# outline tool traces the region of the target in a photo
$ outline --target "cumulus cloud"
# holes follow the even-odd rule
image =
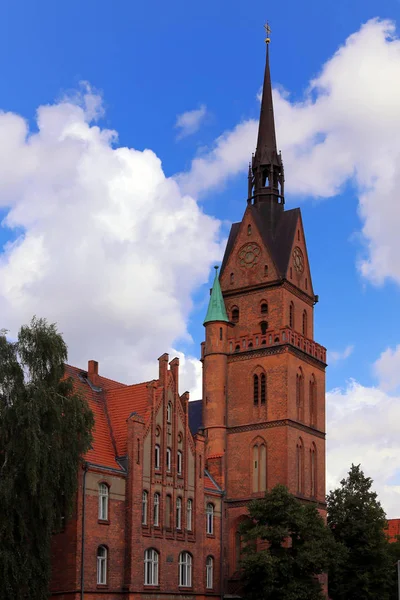
[[[393,21],[373,19],[348,38],[345,43],[323,66],[320,74],[310,82],[303,100],[298,102],[291,101],[290,94],[280,88],[273,91],[278,143],[282,150],[285,167],[287,194],[309,197],[328,198],[338,194],[350,180],[358,195],[363,238],[365,243],[364,254],[357,263],[363,276],[375,284],[380,284],[388,277],[400,284],[400,260],[398,250],[398,232],[400,228],[400,206],[394,201],[400,184],[400,42],[396,35]],[[257,121],[247,120],[222,135],[211,149],[193,160],[190,172],[182,175],[178,180],[188,192],[195,195],[224,184],[230,177],[246,171],[249,158],[256,145]]]
[[[400,472],[398,464],[398,457],[400,453],[400,441],[398,433],[398,425],[400,418],[400,397],[392,396],[375,387],[365,387],[352,379],[344,389],[336,389],[327,393],[327,474],[326,479],[327,491],[338,486],[341,479],[345,477],[352,463],[361,465],[365,474],[374,480],[373,486],[389,518],[400,518],[400,486],[394,482],[400,479]]]
[[[3,225],[14,231],[15,239],[6,245],[0,257],[0,326],[9,329],[11,335],[34,314],[57,322],[69,346],[70,362],[84,367],[89,358],[100,358],[100,373],[128,382],[154,378],[157,374],[156,358],[181,339],[190,340],[186,324],[192,305],[191,295],[196,288],[207,280],[211,265],[222,256],[222,247],[219,240],[219,221],[205,214],[192,197],[183,193],[176,182],[164,175],[160,159],[150,150],[138,151],[132,148],[117,147],[117,132],[104,129],[94,122],[102,112],[101,98],[85,85],[80,94],[50,105],[40,107],[37,112],[37,132],[30,132],[24,119],[14,113],[0,113],[0,207],[7,209]],[[193,367],[189,356],[182,375],[193,379]]]
[[[400,386],[400,344],[395,349],[389,348],[384,351],[377,360],[374,365],[374,369],[375,373],[379,379],[380,386],[383,390],[392,392],[397,390]]]
[[[207,110],[205,105],[201,105],[200,108],[185,112],[177,116],[175,127],[179,130],[177,138],[181,139],[197,132],[204,120],[207,114]]]
[[[346,359],[352,354],[354,350],[354,346],[353,345],[349,345],[342,351],[329,351],[328,354],[328,364],[332,365],[338,363],[336,362],[342,361]]]

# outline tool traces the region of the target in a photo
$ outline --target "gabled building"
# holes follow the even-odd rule
[[[247,205],[241,222],[233,224],[219,275],[217,268],[205,322],[205,340],[200,351],[203,364],[203,400],[189,401],[189,393],[179,394],[179,361],[164,355],[159,359],[158,379],[136,385],[123,385],[100,376],[96,361],[89,361],[87,370],[66,367],[78,390],[86,397],[95,415],[94,441],[81,471],[74,515],[54,539],[52,598],[66,599],[189,599],[233,595],[238,592],[241,542],[238,526],[246,518],[248,502],[280,482],[304,502],[314,502],[325,516],[325,382],[326,350],[314,340],[314,307],[316,302],[300,209],[285,210],[283,161],[277,151],[267,42],[266,63],[257,146],[249,168]]]

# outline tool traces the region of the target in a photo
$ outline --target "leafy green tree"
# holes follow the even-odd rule
[[[331,491],[327,498],[328,524],[336,541],[342,544],[347,550],[347,559],[341,563],[333,565],[329,573],[329,594],[332,600],[346,600],[350,598],[354,600],[387,600],[391,597],[390,590],[393,586],[393,577],[395,573],[388,543],[384,530],[386,526],[386,515],[377,498],[377,494],[371,490],[372,480],[364,475],[360,467],[353,464],[349,472],[348,477],[340,482],[341,487]]]
[[[67,348],[55,325],[48,325],[46,320],[33,318],[30,325],[21,327],[17,342],[7,340],[4,329],[0,334],[0,599],[5,600],[44,600],[48,598],[48,586],[50,574],[50,554],[52,534],[59,528],[63,517],[70,514],[77,483],[80,458],[90,447],[93,415],[86,402],[74,393],[71,381],[64,379],[64,364],[67,358]]]
[[[249,519],[241,524],[241,531],[244,541],[243,558],[241,562],[245,600],[320,600],[324,598],[321,584],[317,576],[326,572],[331,563],[337,560],[342,551],[341,547],[335,543],[331,534],[315,505],[302,503],[289,493],[285,486],[277,485],[262,498],[253,501],[248,505]]]

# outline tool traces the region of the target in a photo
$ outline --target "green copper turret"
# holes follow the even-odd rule
[[[216,271],[211,294],[208,308],[206,316],[203,325],[205,325],[208,323],[218,321],[229,322],[219,281],[218,274],[218,266],[215,266]]]

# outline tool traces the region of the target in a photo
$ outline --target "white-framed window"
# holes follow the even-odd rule
[[[153,522],[154,526],[159,526],[160,503],[160,496],[159,492],[154,494],[153,513]]]
[[[106,585],[107,581],[107,548],[104,546],[99,546],[97,550],[97,584],[102,585]]]
[[[154,461],[155,469],[160,469],[160,445],[158,444],[155,445],[155,450]]]
[[[167,448],[166,453],[166,467],[168,472],[171,471],[171,449],[169,448]]]
[[[208,589],[212,589],[213,587],[213,576],[214,560],[212,556],[208,556],[206,560],[206,588]]]
[[[191,531],[192,529],[192,519],[193,503],[192,499],[188,499],[187,502],[187,508],[186,527],[188,531]]]
[[[187,552],[185,551],[179,554],[179,586],[184,587],[192,587],[192,556]]]
[[[179,450],[177,452],[177,471],[178,475],[181,475],[182,473],[182,452],[183,451]]]
[[[106,483],[100,483],[98,487],[99,498],[98,515],[99,520],[108,520],[108,509],[109,489]]]
[[[182,527],[182,500],[179,496],[176,501],[176,528],[180,530]]]
[[[167,406],[167,423],[171,423],[172,421],[172,404],[170,401]]]
[[[144,585],[158,585],[158,575],[159,555],[157,551],[153,549],[146,549],[144,556]]]
[[[148,504],[148,493],[145,489],[142,494],[142,525],[147,525]]]
[[[206,533],[212,535],[214,532],[214,507],[212,503],[208,503],[206,507]]]

